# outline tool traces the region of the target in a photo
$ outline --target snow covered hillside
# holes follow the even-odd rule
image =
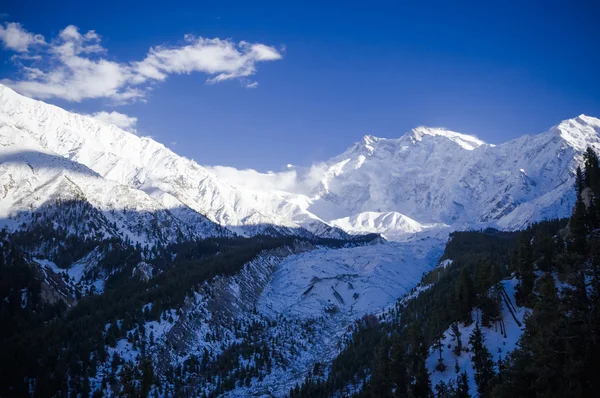
[[[422,275],[433,267],[442,253],[444,240],[430,238],[405,243],[395,243],[353,247],[334,250],[322,249],[311,251],[294,257],[282,263],[274,274],[273,279],[261,297],[259,307],[264,313],[283,314],[307,318],[333,313],[349,319],[356,319],[364,315],[385,307],[414,287],[419,282]]]
[[[170,211],[185,223],[194,224],[194,229],[200,229],[204,235],[215,235],[219,233],[211,224],[199,219],[205,217],[238,233],[251,235],[271,231],[287,234],[300,230],[300,226],[284,215],[280,215],[260,203],[260,199],[220,179],[203,167],[192,161],[177,155],[164,146],[149,138],[140,137],[89,117],[68,112],[56,107],[21,96],[0,84],[0,122],[2,126],[3,150],[12,153],[22,153],[32,146],[38,151],[66,158],[82,165],[104,179],[125,186],[152,201],[154,207]],[[306,222],[325,234],[329,231],[334,235],[341,233],[323,224],[316,216]],[[43,162],[38,167],[44,169],[51,166]],[[20,134],[20,140],[10,139],[16,134]]]
[[[243,266],[239,273],[229,276],[219,276],[209,283],[203,284],[178,310],[166,309],[159,321],[144,322],[144,326],[127,330],[126,336],[144,333],[146,339],[153,342],[147,350],[157,365],[159,375],[169,366],[183,366],[184,371],[180,378],[197,381],[189,395],[194,396],[217,391],[216,379],[194,379],[197,375],[185,365],[201,357],[205,366],[219,366],[220,380],[237,379],[241,368],[258,366],[259,372],[246,383],[234,384],[223,392],[223,396],[236,397],[261,396],[284,396],[313,369],[316,363],[326,364],[338,354],[342,337],[348,333],[348,327],[362,316],[389,306],[415,286],[423,274],[435,266],[443,247],[443,241],[431,238],[400,244],[381,241],[366,245],[340,248],[318,247],[303,242],[264,252]],[[237,347],[262,347],[267,344],[273,361],[266,367],[260,366],[262,354],[253,354],[228,368],[225,361]],[[120,339],[109,351],[108,359],[118,355],[123,360],[139,361],[144,351],[127,339]],[[110,361],[106,360],[92,379],[92,384],[100,389],[103,374],[110,372]],[[151,309],[157,303],[149,302],[143,306]],[[162,382],[168,388],[172,387],[166,379]]]
[[[490,225],[506,229],[520,228],[535,220],[568,215],[573,203],[572,187],[574,180],[574,171],[586,146],[600,148],[600,120],[582,115],[574,119],[564,121],[543,134],[523,137],[498,145],[485,144],[475,138],[440,129],[417,128],[398,139],[383,139],[367,136],[345,152],[320,166],[321,173],[318,185],[312,192],[315,196],[309,209],[322,218],[327,219],[329,214],[335,214],[334,218],[355,217],[364,212],[397,212],[421,223],[445,223],[457,228]]]
[[[395,212],[382,213],[369,211],[357,214],[350,217],[346,217],[330,221],[330,224],[338,227],[350,233],[358,234],[373,233],[379,234],[392,241],[402,241],[416,234],[424,235],[424,232],[439,231],[447,230],[451,227],[445,224],[441,223],[422,224],[402,214]]]
[[[88,214],[82,222],[69,225],[62,223],[57,215],[52,216],[55,223],[70,230],[70,233],[82,237],[87,234],[85,226],[90,222],[95,221],[94,235],[100,234],[104,238],[112,236],[126,237],[134,243],[148,244],[167,243],[175,240],[179,237],[204,237],[222,233],[222,228],[208,220],[198,212],[188,217],[194,217],[194,223],[187,223],[168,212],[155,200],[143,191],[103,178],[94,171],[81,164],[60,156],[43,147],[33,139],[25,127],[11,123],[0,116],[0,225],[15,229],[25,225],[29,228],[42,218],[51,217],[56,206],[65,208],[68,204],[80,201],[89,203],[94,210],[94,215]]]
[[[4,159],[0,160],[5,170],[2,176],[5,187],[15,183],[25,171],[21,166],[26,163],[35,166],[37,182],[24,183],[31,191],[57,177],[41,177],[51,169],[56,174],[61,172],[56,166],[58,157],[69,159],[71,166],[60,167],[85,169],[89,186],[96,186],[96,191],[126,190],[127,194],[102,198],[90,193],[86,197],[104,209],[130,207],[134,201],[141,210],[161,210],[169,213],[199,237],[222,234],[216,223],[244,236],[260,233],[307,234],[338,238],[346,236],[344,232],[355,233],[378,232],[391,239],[402,239],[408,234],[448,225],[454,229],[488,226],[510,229],[520,228],[535,220],[568,215],[573,203],[572,187],[575,167],[587,145],[600,150],[600,120],[583,115],[564,121],[542,134],[522,137],[499,145],[489,145],[474,137],[438,128],[418,127],[395,140],[366,136],[343,153],[327,161],[304,168],[290,168],[285,172],[264,174],[250,170],[238,170],[222,167],[204,167],[191,160],[179,156],[161,144],[147,137],[139,137],[108,124],[21,96],[10,89],[0,85],[0,137]],[[0,209],[5,216],[22,210],[12,201],[3,200]],[[51,193],[47,190],[37,190],[37,203],[28,203],[34,208],[45,201]],[[118,200],[115,196],[124,196],[129,204],[103,203]],[[24,152],[37,159],[23,161]],[[11,168],[13,183],[7,177],[7,168]],[[30,152],[45,153],[44,158]],[[112,188],[98,188],[105,183]]]
[[[497,322],[488,327],[481,327],[486,347],[492,356],[495,363],[499,360],[505,360],[508,354],[517,347],[517,343],[525,327],[524,321],[529,309],[517,306],[515,302],[515,288],[519,280],[515,278],[502,281],[502,286],[506,294],[502,303],[501,322]],[[451,327],[443,333],[442,344],[442,362],[447,369],[441,371],[436,369],[440,356],[439,350],[432,347],[426,364],[431,375],[431,381],[434,386],[441,382],[448,383],[456,379],[463,371],[468,374],[470,392],[474,397],[477,392],[474,375],[475,371],[472,362],[473,353],[464,350],[457,356],[454,351],[457,342],[452,334]],[[459,324],[459,330],[462,347],[469,347],[469,338],[475,328],[476,322],[466,326]],[[481,311],[476,308],[473,312],[473,320],[481,319]],[[458,364],[458,372],[455,368]]]

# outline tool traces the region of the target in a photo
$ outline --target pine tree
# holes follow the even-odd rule
[[[571,236],[568,247],[571,252],[580,254],[584,254],[586,250],[586,245],[587,227],[586,229],[587,218],[585,206],[580,196],[576,202],[573,214],[570,221],[569,225]]]
[[[588,208],[586,209],[588,214],[588,221],[592,229],[599,227],[600,221],[598,218],[600,215],[600,163],[597,155],[591,147],[588,147],[584,153],[585,181],[585,185],[590,188],[592,195],[591,201]]]
[[[519,278],[518,295],[518,300],[524,304],[529,304],[529,297],[534,287],[535,280],[535,276],[533,268],[533,263],[531,243],[531,235],[527,232],[523,232],[519,238],[518,253],[518,274]]]
[[[432,398],[433,394],[431,388],[431,383],[426,364],[428,353],[427,345],[425,343],[423,335],[420,329],[416,326],[412,325],[409,330],[409,339],[410,343],[408,353],[408,358],[410,366],[409,370],[410,388],[411,396],[415,398]]]
[[[142,378],[140,390],[140,397],[147,397],[149,393],[153,383],[154,377],[154,370],[153,365],[151,359],[147,357],[141,360],[140,366],[142,373]]]
[[[389,372],[390,380],[395,390],[395,397],[404,397],[407,393],[409,381],[408,380],[405,360],[406,360],[404,345],[399,335],[395,335],[392,339],[390,354],[390,370]]]
[[[443,381],[441,381],[435,386],[436,394],[436,398],[453,398],[455,395],[455,390],[451,382],[447,384]]]
[[[585,183],[581,168],[582,167],[578,166],[576,172],[576,185],[575,183],[577,195],[580,196],[582,193],[585,186]]]
[[[475,288],[479,296],[482,297],[487,296],[488,290],[492,283],[491,268],[490,262],[487,259],[483,258],[478,262],[476,270]]]
[[[475,376],[474,376],[478,391],[480,397],[484,397],[490,390],[494,380],[495,374],[493,358],[485,345],[485,340],[479,324],[476,324],[475,328],[469,340],[473,354],[472,360],[475,371]]]
[[[560,397],[565,396],[589,396],[578,382],[578,377],[581,373],[571,360],[581,360],[581,355],[573,355],[569,352],[567,344],[572,340],[573,345],[586,344],[586,339],[580,340],[570,333],[570,325],[565,321],[564,310],[559,299],[553,276],[548,274],[541,277],[536,285],[537,299],[531,315],[526,319],[526,329],[521,337],[520,348],[511,353],[503,363],[502,383],[494,389],[494,395],[499,397],[526,396]],[[584,384],[589,389],[592,378],[588,378]]]
[[[457,287],[456,295],[457,300],[456,301],[459,307],[458,310],[458,316],[461,321],[466,324],[470,324],[472,321],[471,311],[472,311],[474,295],[473,283],[465,267],[463,267],[460,272]]]
[[[462,349],[462,342],[461,338],[462,334],[461,334],[458,322],[453,322],[451,326],[451,335],[456,344],[454,351],[455,355],[457,356],[461,355]]]
[[[564,324],[560,308],[560,303],[554,279],[551,275],[543,275],[538,284],[538,298],[531,315],[527,320],[527,326],[521,340],[521,344],[525,351],[531,352],[532,362],[530,366],[531,371],[536,375],[533,386],[535,391],[560,391],[561,380],[560,376],[563,372],[564,358],[560,353],[565,352],[564,345]],[[547,355],[552,352],[558,355]]]
[[[600,165],[599,160],[597,155],[591,147],[588,147],[583,155],[584,159],[585,175],[585,185],[595,191],[600,184]]]
[[[389,346],[388,340],[384,338],[377,349],[376,355],[371,378],[371,394],[373,398],[378,397],[391,397],[390,371]]]
[[[465,370],[460,375],[457,380],[456,394],[456,398],[470,398],[468,380],[468,376]]]
[[[435,369],[441,372],[445,371],[446,366],[443,362],[443,348],[444,346],[442,342],[443,335],[440,330],[439,323],[439,314],[436,314],[437,322],[437,336],[434,341],[432,348],[434,351],[438,351],[439,356],[438,359],[438,363]]]

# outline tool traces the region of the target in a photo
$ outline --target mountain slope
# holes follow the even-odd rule
[[[443,223],[422,224],[404,215],[397,212],[388,212],[384,213],[376,212],[363,212],[350,217],[346,217],[330,221],[331,224],[349,232],[358,234],[371,233],[381,234],[388,239],[395,241],[402,240],[416,234],[431,230],[437,230],[449,228]]]
[[[321,177],[313,192],[312,202],[308,209],[325,220],[349,217],[368,211],[401,213],[422,223],[442,222],[457,228],[491,225],[506,229],[520,228],[535,220],[568,215],[574,200],[571,188],[574,182],[574,172],[586,147],[600,148],[600,119],[582,116],[563,122],[544,133],[532,136],[527,135],[500,145],[485,144],[475,138],[439,129],[417,128],[398,139],[383,139],[367,136],[342,154],[321,165]]]
[[[0,121],[0,211],[0,219],[11,229],[19,228],[27,219],[27,227],[31,227],[32,216],[45,207],[76,201],[88,202],[97,213],[95,234],[99,234],[105,237],[115,235],[128,236],[131,241],[146,244],[167,243],[176,239],[178,235],[194,236],[196,231],[188,231],[187,227],[172,215],[161,211],[161,207],[151,198],[143,192],[102,178],[96,173],[84,166],[54,154],[38,146],[26,133]],[[84,225],[72,225],[73,233],[81,236],[85,235]]]
[[[314,235],[346,239],[347,233],[383,232],[390,237],[403,236],[406,223],[382,228],[360,222],[354,225],[334,220],[368,218],[368,212],[401,214],[421,224],[444,223],[455,229],[492,226],[504,229],[515,229],[537,220],[568,215],[574,199],[570,189],[574,180],[574,171],[587,145],[600,149],[600,120],[583,115],[567,120],[539,135],[527,135],[499,145],[489,145],[475,137],[439,128],[418,127],[394,140],[367,136],[336,157],[308,168],[294,168],[280,174],[252,174],[268,183],[251,186],[244,183],[245,171],[232,170],[224,174],[177,155],[164,146],[149,138],[136,136],[111,125],[24,97],[0,84],[0,119],[4,125],[27,134],[40,148],[86,166],[103,178],[145,192],[160,207],[205,236],[218,234],[203,217],[245,236],[260,233]],[[287,182],[278,186],[278,175]]]
[[[229,227],[233,231],[244,234],[255,234],[274,229],[278,233],[290,233],[301,227],[289,219],[260,206],[252,195],[217,178],[206,169],[192,161],[176,155],[169,149],[149,138],[135,136],[116,127],[85,116],[71,113],[50,105],[21,96],[0,84],[0,116],[6,124],[25,131],[40,147],[88,167],[104,178],[145,192],[165,209],[184,209],[179,212],[184,217],[192,211],[204,215],[214,222]],[[314,216],[315,223],[320,221]],[[207,231],[209,235],[215,232]]]

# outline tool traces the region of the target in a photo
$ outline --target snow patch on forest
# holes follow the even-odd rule
[[[464,371],[468,374],[470,393],[475,396],[477,389],[474,377],[474,370],[472,362],[473,352],[466,352],[465,348],[469,348],[469,338],[475,328],[475,322],[481,319],[480,310],[474,309],[472,315],[474,322],[468,326],[459,325],[463,350],[459,356],[455,355],[453,350],[456,344],[449,327],[443,334],[442,342],[442,358],[446,369],[442,372],[436,369],[439,357],[439,350],[431,348],[427,361],[427,367],[430,373],[432,387],[441,382],[447,383],[457,378]],[[503,333],[499,322],[495,322],[491,327],[481,327],[486,346],[492,356],[495,363],[500,359],[504,360],[508,354],[517,347],[517,343],[524,329],[524,319],[529,310],[524,307],[518,307],[515,303],[515,287],[519,281],[515,278],[500,282],[510,299],[510,304],[515,317],[511,313],[505,300],[502,301],[502,317],[505,333]],[[459,369],[458,373],[454,370],[457,362]]]

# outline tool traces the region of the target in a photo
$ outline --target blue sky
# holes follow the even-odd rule
[[[80,113],[115,112],[137,118],[136,133],[150,136],[199,163],[278,171],[288,163],[304,165],[336,155],[365,134],[395,138],[417,125],[439,126],[475,135],[489,143],[499,143],[526,133],[539,133],[562,120],[583,113],[600,118],[600,6],[594,1],[492,2],[219,2],[88,2],[8,0],[0,5],[2,31],[7,36],[10,22],[16,36],[0,50],[0,78],[29,95]],[[108,71],[117,66],[120,86],[114,91],[97,89],[97,68],[86,69],[85,82],[60,63],[84,60],[97,66],[104,59]],[[48,76],[59,71],[69,84],[49,87]],[[69,60],[57,60],[57,49],[65,50],[64,43],[72,44]],[[139,63],[152,66],[151,72],[140,72]],[[215,55],[233,52],[234,57],[213,59]],[[192,47],[195,53],[182,62],[181,57]],[[31,81],[47,80],[31,88]],[[155,58],[149,57],[150,48],[154,48]]]

